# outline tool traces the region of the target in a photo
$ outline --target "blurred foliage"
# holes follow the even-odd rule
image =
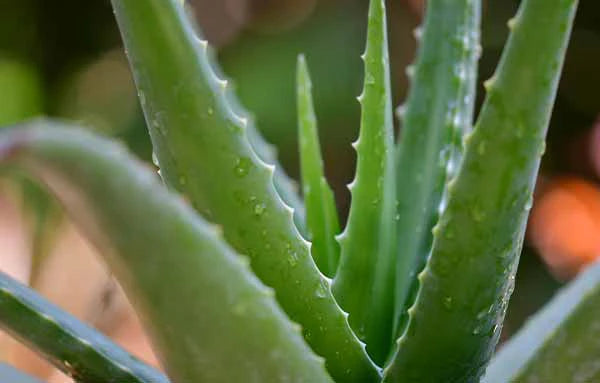
[[[282,162],[290,174],[297,177],[298,167],[295,116],[294,68],[297,53],[305,53],[312,72],[316,110],[319,122],[327,176],[332,184],[340,210],[346,212],[349,196],[345,186],[353,177],[355,154],[349,143],[357,137],[360,107],[354,98],[360,93],[362,70],[361,59],[366,23],[365,17],[366,0],[222,0],[193,0],[190,5],[209,40],[219,48],[219,59],[225,72],[234,79],[243,104],[255,114],[258,125],[268,139],[278,146]],[[119,137],[139,155],[147,160],[152,156],[150,145],[109,2],[102,0],[18,0],[2,0],[0,4],[0,123],[4,124],[41,114],[80,121],[94,129]],[[594,0],[582,0],[560,87],[542,171],[545,177],[565,173],[580,173],[592,180],[597,180],[598,174],[581,170],[567,153],[572,142],[591,126],[600,109],[600,99],[596,94],[600,81],[597,70],[600,66],[600,3]],[[411,31],[419,22],[418,2],[413,0],[390,1],[388,5],[395,105],[401,104],[408,86],[403,69],[413,58],[415,46]],[[549,275],[530,249],[523,253],[517,285],[507,321],[507,330],[513,331],[552,294],[558,284]],[[488,78],[494,69],[507,33],[506,23],[518,6],[519,0],[493,1],[484,1],[483,28],[483,54],[480,70],[480,82]],[[35,211],[44,211],[44,206],[34,206]],[[480,98],[484,93],[480,84]]]

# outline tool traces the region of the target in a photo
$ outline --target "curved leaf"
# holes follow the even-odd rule
[[[588,269],[562,290],[519,330],[506,344],[502,345],[500,351],[495,355],[486,372],[483,383],[494,383],[517,382],[521,383],[546,382],[589,382],[600,381],[600,371],[598,367],[598,359],[600,355],[600,344],[598,340],[600,336],[600,264],[595,264]]]
[[[0,158],[23,167],[45,183],[63,204],[70,215],[94,243],[103,250],[106,260],[124,288],[150,334],[157,353],[173,382],[292,381],[330,381],[321,358],[314,355],[302,338],[298,327],[288,320],[275,301],[272,290],[265,287],[248,269],[247,264],[222,241],[218,232],[203,221],[179,198],[166,192],[150,171],[135,161],[120,147],[81,131],[66,129],[57,124],[38,122],[27,128],[0,133]]]
[[[52,304],[32,290],[0,271],[0,327],[40,353],[56,367],[77,381],[102,382],[145,382],[168,383],[167,378],[155,369],[144,364],[112,342],[108,338]],[[1,381],[13,381],[9,379]]]
[[[513,287],[515,274],[548,124],[577,3],[573,0],[524,0],[515,19],[511,22],[512,32],[495,75],[487,84],[488,94],[473,133],[466,141],[465,155],[457,177],[449,184],[448,205],[435,229],[432,256],[418,279],[421,285],[415,304],[409,311],[409,324],[399,343],[399,349],[386,373],[387,381],[435,382],[440,381],[475,382],[481,376],[499,338],[501,325]]]
[[[329,282],[319,271],[309,253],[308,243],[301,237],[293,222],[291,209],[282,202],[273,185],[273,167],[264,163],[255,152],[248,139],[247,120],[235,114],[235,107],[228,102],[227,82],[216,77],[207,55],[207,43],[199,39],[187,20],[183,9],[173,1],[157,0],[112,0],[113,5],[129,57],[161,172],[167,184],[183,193],[195,208],[222,227],[225,238],[240,252],[249,256],[252,269],[262,282],[275,289],[278,301],[289,316],[302,326],[304,336],[315,352],[326,358],[327,368],[336,380],[379,380],[379,372],[367,356],[363,346],[350,329],[344,312],[339,308],[330,291]]]

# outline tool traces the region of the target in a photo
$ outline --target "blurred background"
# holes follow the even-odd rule
[[[334,189],[342,221],[348,211],[349,195],[345,185],[353,178],[355,156],[350,144],[358,135],[359,106],[355,99],[362,89],[363,68],[359,56],[364,48],[367,0],[191,0],[189,6],[207,38],[216,49],[222,70],[233,80],[243,104],[252,111],[265,137],[279,148],[280,161],[291,176],[298,177],[294,79],[295,61],[298,53],[305,53],[311,70],[327,177]],[[149,162],[151,148],[109,0],[0,0],[0,127],[42,115],[77,121],[90,129],[121,139],[140,157]],[[600,124],[596,119],[600,108],[600,74],[600,3],[594,0],[581,0],[554,113],[515,289],[502,338],[508,337],[564,283],[600,254]],[[133,313],[117,285],[96,258],[94,251],[62,215],[59,207],[41,189],[17,173],[4,171],[0,184],[0,269],[31,285],[48,298],[104,332],[147,361],[156,363]],[[389,0],[388,8],[394,103],[401,104],[409,86],[403,68],[413,60],[416,46],[411,31],[421,22],[424,0]],[[479,106],[483,92],[481,82],[492,74],[508,32],[506,23],[518,6],[519,0],[484,1],[482,38],[483,54],[480,65]],[[70,381],[4,335],[0,341],[0,358],[49,382]]]

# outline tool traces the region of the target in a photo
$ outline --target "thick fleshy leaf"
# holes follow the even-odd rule
[[[503,345],[488,367],[482,383],[495,383],[516,382],[523,383],[546,382],[591,382],[600,381],[600,371],[597,366],[600,355],[600,345],[598,341],[600,334],[600,263],[592,266],[562,290],[538,313],[527,322],[519,332]]]
[[[289,321],[274,299],[272,290],[266,287],[251,273],[243,259],[221,240],[219,232],[205,223],[179,198],[165,191],[151,171],[135,161],[121,147],[81,131],[64,128],[48,122],[35,122],[29,127],[2,132],[0,136],[0,158],[27,170],[49,187],[87,236],[102,250],[107,262],[123,286],[149,333],[156,351],[173,382],[292,381],[330,381],[321,359],[312,352],[303,339],[298,326]]]
[[[335,237],[339,232],[339,223],[333,193],[324,176],[316,120],[312,98],[312,85],[304,56],[299,56],[297,67],[297,91],[299,143],[303,194],[305,199],[308,230],[312,244],[311,253],[315,262],[322,272],[329,277],[334,276],[339,260],[339,245]]]
[[[65,373],[78,381],[101,382],[145,382],[168,383],[167,378],[155,369],[146,365],[122,349],[100,333],[84,324],[74,317],[55,306],[32,290],[0,271],[0,326],[18,339],[34,349],[55,366]],[[1,380],[7,382],[13,380]]]
[[[328,281],[319,271],[310,254],[308,244],[300,235],[293,222],[291,209],[283,203],[273,184],[274,168],[263,162],[249,141],[247,119],[234,113],[237,108],[228,101],[227,82],[216,77],[207,53],[207,43],[199,39],[187,19],[184,11],[176,2],[161,0],[112,0],[132,69],[162,175],[168,185],[179,190],[197,210],[222,227],[225,238],[241,253],[250,256],[250,266],[261,281],[275,290],[278,301],[290,318],[301,325],[306,339],[316,353],[326,358],[327,368],[336,380],[353,379],[367,381],[379,379],[379,372],[367,356],[364,347],[351,330],[344,313],[333,298]]]
[[[362,108],[360,135],[354,146],[357,152],[357,167],[355,179],[349,188],[352,198],[347,226],[339,238],[341,249],[340,264],[333,283],[333,290],[341,305],[349,314],[349,321],[352,327],[367,344],[367,350],[377,363],[383,363],[392,343],[392,329],[394,268],[396,256],[395,235],[396,186],[394,163],[394,138],[385,5],[383,0],[371,0],[369,12],[366,50],[364,55],[365,73],[363,94],[359,98]]]
[[[471,130],[479,49],[480,0],[459,0],[455,1],[431,1],[426,4],[426,17],[423,26],[416,29],[415,36],[420,43],[415,66],[406,71],[413,81],[406,104],[398,109],[402,125],[396,154],[398,209],[397,239],[398,253],[394,325],[394,333],[400,335],[405,325],[407,309],[414,303],[414,291],[419,287],[415,277],[423,268],[432,246],[432,229],[444,207],[443,200],[447,183],[455,175],[462,153],[462,135]]]
[[[515,19],[510,22],[512,32],[496,73],[486,86],[488,94],[473,133],[466,141],[465,155],[457,176],[449,185],[448,205],[435,228],[432,255],[419,279],[421,286],[414,306],[409,309],[409,325],[399,341],[399,349],[385,373],[387,381],[477,381],[482,374],[498,340],[502,322],[513,287],[515,274],[548,124],[577,4],[577,0],[524,0]]]
[[[227,99],[234,114],[245,120],[246,134],[248,140],[251,146],[260,159],[266,163],[275,166],[273,177],[273,181],[275,189],[285,203],[293,209],[293,213],[294,223],[302,235],[307,236],[306,219],[306,212],[303,203],[298,194],[298,184],[285,173],[282,167],[277,163],[277,150],[275,146],[267,142],[260,133],[254,122],[254,116],[242,106],[235,93],[232,86],[226,93]],[[213,68],[217,70],[217,76],[224,77],[224,75],[218,72],[219,67],[213,64]]]

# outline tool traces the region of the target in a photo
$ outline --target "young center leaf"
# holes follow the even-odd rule
[[[306,62],[303,56],[299,56],[297,67],[297,92],[299,144],[303,194],[305,199],[307,226],[312,244],[311,249],[311,254],[322,272],[329,277],[333,277],[337,268],[340,250],[339,245],[335,237],[339,232],[339,223],[333,193],[323,174],[323,164],[321,156],[315,115],[312,98],[312,86]]]
[[[366,48],[364,56],[365,72],[363,93],[359,98],[362,108],[359,139],[354,144],[357,154],[357,166],[355,179],[349,187],[352,198],[347,226],[339,238],[341,249],[340,264],[333,283],[333,290],[341,305],[349,314],[350,325],[367,344],[367,350],[377,363],[383,363],[392,343],[393,285],[395,270],[396,248],[395,244],[396,188],[394,161],[394,138],[385,5],[383,0],[371,0],[369,11]]]

